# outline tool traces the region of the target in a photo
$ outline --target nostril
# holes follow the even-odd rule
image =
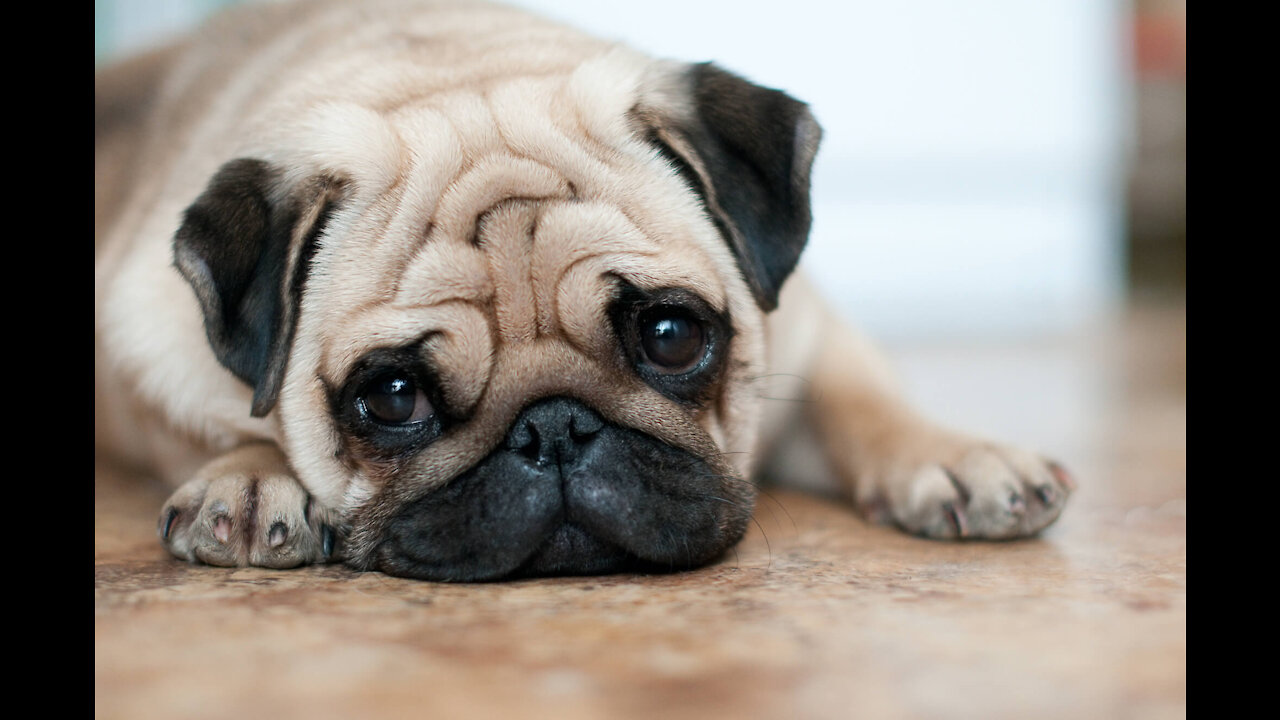
[[[603,420],[595,413],[588,411],[575,413],[572,418],[570,431],[574,440],[582,440],[591,436],[600,431],[603,427]]]
[[[540,465],[559,464],[574,461],[580,448],[605,426],[600,416],[578,401],[559,397],[540,401],[524,409],[512,425],[506,440],[506,448]]]
[[[536,427],[529,423],[525,423],[524,433],[529,439],[525,444],[515,449],[528,459],[542,463],[546,463],[546,450]]]
[[[513,425],[508,435],[506,445],[509,450],[516,451],[531,458],[535,458],[538,450],[538,434],[536,429],[530,421],[522,419]]]

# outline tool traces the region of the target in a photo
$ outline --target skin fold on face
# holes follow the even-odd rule
[[[661,263],[645,261],[660,254],[620,217],[610,218],[617,228],[583,221],[583,216],[609,217],[605,208],[516,201],[485,213],[474,243],[489,261],[483,268],[492,280],[456,278],[450,286],[494,289],[474,299],[454,297],[420,308],[422,339],[367,351],[330,395],[343,439],[343,456],[356,472],[379,485],[378,499],[357,514],[357,543],[372,566],[393,574],[452,580],[490,579],[509,575],[592,573],[629,568],[680,568],[705,563],[741,537],[751,506],[750,489],[723,457],[702,423],[712,423],[734,332],[728,316],[696,293],[681,287],[641,289],[620,274],[620,269],[650,266],[649,282],[663,282]],[[533,246],[533,252],[509,252],[511,245]],[[600,235],[615,237],[614,243],[593,241]]]
[[[613,167],[597,161],[578,171],[492,149],[458,174],[412,230],[402,211],[433,179],[410,169],[397,197],[373,201],[400,209],[381,219],[368,211],[356,229],[317,251],[328,272],[309,279],[312,288],[342,277],[334,293],[360,299],[349,302],[317,308],[330,318],[318,348],[320,385],[335,447],[328,454],[349,480],[352,529],[345,547],[349,563],[417,577],[468,580],[527,574],[598,572],[633,567],[676,568],[702,564],[739,540],[751,513],[753,491],[718,440],[744,433],[733,426],[730,387],[741,384],[749,362],[751,326],[737,327],[731,287],[721,280],[732,261],[678,178],[652,150],[638,145],[615,152]],[[617,200],[619,176],[646,177],[649,184]],[[675,213],[660,213],[653,205],[675,197]],[[379,273],[380,283],[360,288],[360,279]]]

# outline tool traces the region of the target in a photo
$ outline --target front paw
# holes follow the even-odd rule
[[[884,478],[878,502],[869,503],[882,520],[890,520],[909,532],[932,538],[952,538],[1008,539],[1034,535],[1057,519],[1075,485],[1069,474],[1058,464],[1021,450],[991,445],[971,444],[937,454],[936,458],[899,465]]]
[[[158,532],[162,541],[172,554],[187,561],[222,566],[249,566],[285,568],[334,560],[341,540],[333,513],[318,505],[292,475],[275,448],[268,447],[241,448],[207,466],[171,496],[160,513]]]

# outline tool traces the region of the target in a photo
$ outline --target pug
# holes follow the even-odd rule
[[[716,66],[655,59],[515,9],[479,2],[319,1],[246,6],[219,17],[191,37],[95,74],[95,425],[98,450],[167,477],[176,488],[159,513],[159,539],[173,556],[201,564],[282,568],[339,561],[357,569],[442,581],[691,568],[714,561],[742,537],[753,512],[753,473],[783,430],[809,426],[844,494],[868,516],[929,538],[1015,538],[1036,534],[1057,518],[1074,484],[1062,467],[1038,455],[940,428],[904,405],[876,351],[838,320],[795,269],[810,230],[810,173],[822,132],[806,104]],[[806,378],[804,403],[769,403],[769,382],[778,377]]]

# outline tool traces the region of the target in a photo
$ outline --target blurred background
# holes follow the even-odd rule
[[[1072,333],[1146,295],[1185,297],[1186,269],[1186,0],[896,0],[892,2],[811,0],[712,2],[681,0],[605,3],[594,0],[515,0],[519,4],[658,55],[693,61],[712,60],[761,84],[778,87],[809,103],[826,132],[813,179],[814,225],[806,266],[842,311],[876,337],[900,340],[951,335],[1002,339]],[[164,40],[228,4],[229,0],[95,0],[95,56],[98,63]]]

